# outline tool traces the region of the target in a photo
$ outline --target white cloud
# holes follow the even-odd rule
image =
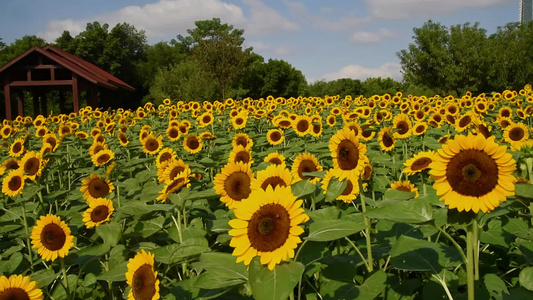
[[[392,62],[388,62],[383,64],[377,68],[369,68],[359,65],[349,65],[336,72],[323,75],[320,79],[328,81],[334,80],[342,78],[348,78],[364,80],[371,77],[380,77],[384,78],[389,77],[396,80],[402,80],[401,69],[400,64]]]
[[[327,13],[325,14],[333,12],[335,10],[331,7],[321,7],[320,12],[323,13]]]
[[[386,19],[402,19],[422,16],[427,17],[438,15],[446,14],[470,7],[486,7],[506,4],[512,1],[508,0],[366,0],[368,11],[374,16]]]
[[[394,36],[393,32],[387,29],[383,28],[376,32],[358,31],[353,33],[350,38],[351,42],[357,44],[374,44],[378,43],[384,38],[389,38]]]
[[[76,35],[85,29],[87,23],[97,21],[102,24],[107,23],[112,27],[118,23],[126,22],[133,25],[140,30],[145,30],[150,42],[173,38],[179,34],[186,34],[186,30],[194,27],[194,21],[216,18],[220,18],[223,23],[227,23],[239,28],[245,29],[245,35],[255,35],[270,34],[282,30],[293,30],[298,29],[297,25],[285,19],[274,10],[265,5],[260,0],[245,0],[244,2],[250,6],[251,17],[245,16],[241,7],[221,0],[160,0],[160,1],[142,6],[129,6],[116,11],[101,15],[94,16],[89,19],[75,21],[71,19],[50,21],[47,25],[46,31],[37,34],[50,42],[59,37],[64,30],[70,31],[71,35]],[[265,15],[261,16],[262,11]]]
[[[269,54],[271,54],[275,56],[285,56],[297,53],[297,49],[292,46],[289,45],[275,46],[258,41],[254,41],[249,43],[249,46],[253,47],[255,53],[256,52],[265,52]]]

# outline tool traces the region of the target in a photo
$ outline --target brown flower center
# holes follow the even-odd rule
[[[100,205],[93,209],[90,216],[91,221],[95,223],[103,221],[108,217],[109,213],[109,208],[105,205]]]
[[[276,188],[274,187],[280,186],[285,187],[286,185],[285,181],[281,178],[277,176],[273,176],[268,178],[262,183],[261,188],[261,189],[266,190],[269,185],[274,189]]]
[[[206,124],[210,122],[211,122],[211,116],[207,115],[203,117],[202,120],[203,123]]]
[[[383,145],[387,148],[392,147],[394,143],[394,139],[390,136],[388,131],[385,131],[382,137],[382,141]]]
[[[466,126],[470,125],[471,121],[472,121],[471,117],[467,115],[467,116],[462,117],[460,120],[458,125],[462,128],[462,127],[466,127]]]
[[[199,148],[200,144],[197,138],[193,136],[187,139],[187,147],[192,150],[195,150]]]
[[[248,142],[247,138],[243,136],[239,136],[236,140],[236,144],[239,145],[244,146],[242,147],[246,148],[248,144]]]
[[[275,131],[270,134],[270,139],[274,142],[276,142],[280,140],[282,136],[280,132],[279,131]]]
[[[356,168],[358,164],[359,160],[359,150],[357,146],[351,141],[347,139],[343,139],[339,144],[337,148],[337,159],[339,167],[343,170],[352,170]]]
[[[97,161],[100,164],[104,164],[108,162],[111,158],[111,156],[109,154],[105,153],[103,154],[98,156]]]
[[[159,163],[162,163],[171,159],[172,158],[172,154],[168,152],[163,152],[165,153],[162,153],[159,159]]]
[[[180,134],[179,130],[175,128],[171,128],[168,132],[168,136],[173,139],[178,138],[179,134]]]
[[[432,162],[432,161],[433,160],[428,157],[422,157],[417,159],[412,163],[411,168],[412,171],[424,170],[427,169]]]
[[[40,240],[44,247],[51,251],[56,251],[60,249],[64,246],[66,239],[66,235],[62,228],[58,225],[54,223],[51,223],[44,226],[40,235]]]
[[[240,151],[235,155],[235,159],[234,160],[236,163],[241,162],[246,163],[250,162],[250,154],[246,151]]]
[[[269,161],[269,162],[274,164],[277,165],[281,165],[282,163],[281,159],[280,159],[276,157],[272,158]]]
[[[301,161],[298,167],[298,174],[300,178],[305,180],[306,179],[313,178],[309,176],[304,176],[303,173],[305,173],[317,171],[317,168],[313,161],[309,160],[304,160],[302,161]]]
[[[22,184],[22,179],[21,177],[17,175],[18,176],[14,176],[9,180],[8,184],[8,188],[12,191],[18,191],[20,188]]]
[[[32,157],[27,160],[24,165],[24,172],[31,176],[36,174],[39,170],[40,165],[40,161],[38,158],[34,157]]]
[[[14,287],[10,287],[0,292],[0,300],[30,300],[30,298],[27,292],[21,288]]]
[[[318,134],[320,133],[322,127],[321,124],[313,124],[313,125],[312,129],[313,133]]]
[[[224,184],[224,188],[229,197],[236,201],[240,201],[247,198],[251,192],[250,185],[250,178],[247,173],[241,172],[234,172],[226,179]]]
[[[92,180],[89,184],[88,189],[90,195],[94,198],[100,198],[105,196],[109,194],[110,190],[110,188],[106,181],[102,179],[98,178]]]
[[[406,134],[409,130],[409,126],[406,121],[401,121],[396,125],[396,129],[398,129],[398,133],[401,135],[402,135]]]
[[[290,218],[289,214],[285,208],[278,204],[268,204],[263,206],[252,215],[248,225],[248,236],[251,246],[261,252],[270,252],[275,250],[284,245],[289,236],[290,228]]]
[[[512,128],[509,132],[509,138],[513,141],[521,141],[525,134],[523,129],[519,127],[514,127],[516,128]]]
[[[345,189],[344,190],[341,195],[344,196],[348,195],[352,192],[354,187],[352,181],[348,179],[347,180],[347,185]]]
[[[280,127],[287,128],[291,126],[291,121],[287,120],[281,120],[283,121],[279,121],[279,123],[278,123]]]
[[[178,178],[177,178],[171,183],[167,186],[165,192],[166,194],[170,194],[175,192],[185,185],[185,179],[184,177],[180,177]]]
[[[13,146],[13,152],[15,153],[19,153],[22,149],[22,143],[18,142],[16,142]]]
[[[151,152],[156,151],[159,147],[160,144],[159,144],[158,140],[154,138],[150,138],[145,142],[145,146],[148,151]]]
[[[133,275],[132,280],[132,292],[135,300],[151,300],[157,291],[155,286],[156,282],[156,278],[154,274],[152,266],[149,264],[144,264],[137,269]]]
[[[301,133],[307,132],[309,128],[309,122],[307,120],[303,119],[303,120],[298,121],[296,127],[297,131]]]
[[[245,122],[244,121],[243,119],[239,117],[239,119],[238,117],[235,121],[235,124],[240,125],[241,125]]]
[[[484,138],[488,138],[490,137],[490,133],[488,129],[485,125],[481,124],[478,124],[477,126],[478,132],[482,134],[482,135],[486,137]]]
[[[483,151],[474,149],[463,150],[450,159],[446,172],[446,177],[452,189],[461,195],[478,197],[486,194],[492,191],[498,183],[498,167],[494,159]]]
[[[182,172],[186,169],[182,166],[176,166],[170,171],[169,175],[169,179],[172,180],[181,172]]]

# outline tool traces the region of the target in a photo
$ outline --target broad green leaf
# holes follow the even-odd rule
[[[196,238],[191,238],[184,241],[180,244],[172,244],[154,249],[153,252],[155,255],[155,259],[159,262],[170,264],[178,262],[187,257],[198,255],[205,252],[209,252],[211,250],[206,239],[202,237]]]
[[[396,222],[409,223],[415,224],[418,223],[423,223],[432,220],[432,206],[423,200],[414,199],[409,201],[403,201],[391,202],[390,204],[367,211],[364,215],[370,218],[381,219],[385,219]]]
[[[305,267],[300,262],[291,261],[277,265],[273,270],[269,270],[266,266],[261,265],[260,259],[257,257],[253,259],[249,268],[249,281],[253,295],[256,300],[270,300],[287,299],[289,295],[300,280]]]
[[[533,291],[533,267],[528,267],[526,268],[525,268],[520,272],[519,277],[520,285],[525,288],[531,291]]]
[[[409,192],[393,189],[387,189],[384,194],[383,197],[383,201],[403,201],[408,200],[414,198],[415,194],[416,193]]]
[[[16,252],[12,254],[9,259],[9,265],[8,272],[11,273],[12,273],[19,267],[23,260],[23,254],[20,252]]]
[[[332,202],[336,200],[344,191],[346,188],[348,184],[348,180],[341,181],[337,180],[339,179],[335,177],[330,180],[330,181],[328,185],[326,194],[326,198],[325,198],[327,202]]]
[[[111,245],[109,246],[116,246],[120,240],[122,235],[122,229],[120,224],[113,222],[109,222],[111,223],[108,223],[97,226],[95,230],[98,235],[105,241],[103,242]]]
[[[528,240],[533,240],[533,231],[525,221],[520,219],[512,218],[513,219],[509,219],[509,222],[503,226],[503,229],[508,232],[520,238],[522,238]]]
[[[504,293],[508,294],[509,292],[505,283],[500,277],[495,274],[489,273],[484,276],[483,279],[486,287],[493,297],[498,296],[501,298],[503,293]]]
[[[127,265],[128,261],[126,261],[121,264],[112,266],[110,265],[111,269],[97,276],[98,281],[99,280],[105,280],[110,282],[121,281],[125,281],[126,279],[125,275],[127,271]]]
[[[324,171],[316,171],[314,172],[305,172],[301,175],[305,176],[314,177],[324,178],[324,176],[326,172]]]
[[[194,267],[198,269],[202,268],[206,271],[202,275],[195,283],[195,287],[209,289],[228,287],[246,282],[248,279],[247,267],[242,263],[236,263],[236,257],[228,253],[201,253],[199,262],[194,263]]]
[[[528,199],[533,200],[533,184],[516,184],[515,187],[515,195],[520,198],[524,198]]]
[[[330,221],[333,220],[339,219],[340,215],[341,217],[341,212],[338,207],[334,206],[328,206],[328,207],[317,209],[319,210],[308,211],[308,215],[313,221],[326,220]]]
[[[331,300],[336,299],[354,299],[371,300],[375,299],[385,290],[386,286],[387,277],[386,273],[381,270],[378,270],[365,280],[363,284],[359,286],[352,283],[347,283],[334,280],[328,280],[323,283],[320,289],[323,299]]]
[[[316,186],[308,180],[302,180],[300,181],[295,183],[291,185],[292,193],[298,198],[302,198],[315,192]]]
[[[142,238],[146,238],[162,230],[166,219],[162,216],[158,216],[158,217],[145,221],[139,222],[138,225],[142,226],[141,230],[140,230]]]
[[[501,226],[502,223],[501,220],[493,220],[488,223],[488,228],[486,231],[482,231],[480,236],[480,240],[481,242],[490,244],[504,246],[502,247],[507,247],[508,245],[505,240],[505,234]]]
[[[318,241],[320,242],[336,240],[353,234],[363,230],[366,226],[364,223],[364,218],[361,216],[358,221],[348,220],[324,220],[316,221],[310,224],[309,229],[309,235],[305,239],[312,241]]]
[[[31,274],[31,280],[37,282],[39,288],[43,288],[47,286],[56,279],[56,278],[59,274],[53,273],[55,272],[51,269],[42,269]]]

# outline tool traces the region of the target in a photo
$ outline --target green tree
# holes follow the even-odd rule
[[[43,39],[34,35],[25,35],[21,39],[17,39],[11,44],[5,47],[5,44],[1,43],[0,48],[0,66],[2,66],[9,62],[29,49],[35,46],[42,47],[46,45],[46,41]]]
[[[293,67],[288,62],[281,60],[270,59],[267,63],[263,65],[262,69],[263,85],[261,92],[261,97],[266,97],[270,95],[277,97],[281,96],[288,97],[298,97],[304,93],[307,87],[307,83],[304,76],[301,71],[298,70]]]
[[[0,51],[4,49],[6,45],[3,41],[2,43],[2,39],[0,36]]]
[[[380,76],[375,78],[369,78],[362,82],[362,93],[365,97],[369,97],[373,95],[379,95],[388,94],[392,95],[399,91],[401,91],[403,87],[403,84],[390,78],[382,79]]]

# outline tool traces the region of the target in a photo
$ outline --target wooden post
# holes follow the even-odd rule
[[[76,74],[72,73],[72,85],[73,103],[73,110],[76,114],[79,110],[79,102],[78,83],[78,78]]]
[[[18,111],[18,116],[24,117],[24,110],[23,103],[24,95],[22,90],[18,90],[17,93]]]
[[[33,105],[34,113],[34,117],[37,117],[40,113],[39,100],[38,93],[37,95],[36,91],[32,91]]]
[[[6,115],[6,119],[11,120],[12,120],[11,103],[11,96],[9,82],[7,78],[4,81],[4,87],[5,103]]]

